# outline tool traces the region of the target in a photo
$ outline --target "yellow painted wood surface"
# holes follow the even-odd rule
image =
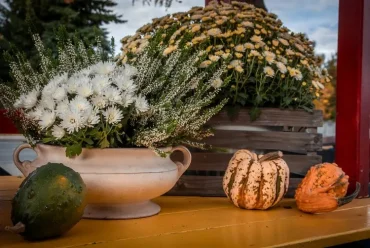
[[[303,213],[296,209],[294,200],[290,199],[283,200],[278,206],[267,211],[254,211],[238,209],[228,202],[227,198],[193,197],[160,197],[154,200],[163,208],[159,215],[147,218],[131,220],[82,220],[66,234],[59,238],[40,242],[27,242],[20,236],[3,231],[5,226],[10,224],[11,200],[22,179],[13,177],[0,177],[0,248],[11,248],[89,247],[95,248],[136,247],[215,247],[219,248],[226,247],[322,247],[370,238],[370,199],[359,199],[342,207],[335,212],[317,215],[311,215]]]

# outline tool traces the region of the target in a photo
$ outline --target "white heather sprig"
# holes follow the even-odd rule
[[[64,137],[65,133],[65,130],[62,128],[56,125],[52,128],[52,135],[58,140]]]

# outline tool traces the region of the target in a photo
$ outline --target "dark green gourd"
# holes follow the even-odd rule
[[[66,232],[79,222],[83,214],[86,203],[86,187],[80,175],[72,169],[61,164],[53,163],[49,163],[40,167],[31,173],[21,184],[12,202],[12,207],[11,218],[14,226],[5,228],[8,230],[20,234],[29,240],[41,240],[59,236]]]

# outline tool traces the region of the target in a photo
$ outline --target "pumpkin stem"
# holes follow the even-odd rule
[[[337,199],[338,205],[338,206],[342,206],[349,203],[356,198],[358,194],[360,191],[361,186],[359,182],[356,182],[356,189],[351,195],[341,198]]]
[[[266,154],[262,156],[259,160],[260,163],[265,161],[274,160],[280,158],[284,157],[283,156],[283,153],[280,151],[276,151],[278,152],[271,152]]]
[[[25,232],[25,226],[22,222],[18,222],[16,225],[12,226],[6,226],[5,229],[7,231],[9,231],[13,233],[19,234]]]

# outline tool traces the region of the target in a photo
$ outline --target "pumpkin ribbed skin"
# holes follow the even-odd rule
[[[348,177],[338,165],[334,163],[323,163],[311,167],[307,174],[298,187],[296,191],[295,197],[298,209],[304,212],[311,213],[329,212],[337,209],[339,205],[338,200],[346,195],[349,183],[348,181]]]
[[[265,155],[266,157],[256,154],[247,150],[239,150],[234,155],[230,161],[223,180],[223,188],[227,196],[233,203],[237,207],[245,209],[267,209],[277,204],[283,197],[287,191],[289,182],[289,169],[285,161],[281,159],[282,153],[273,153]]]

